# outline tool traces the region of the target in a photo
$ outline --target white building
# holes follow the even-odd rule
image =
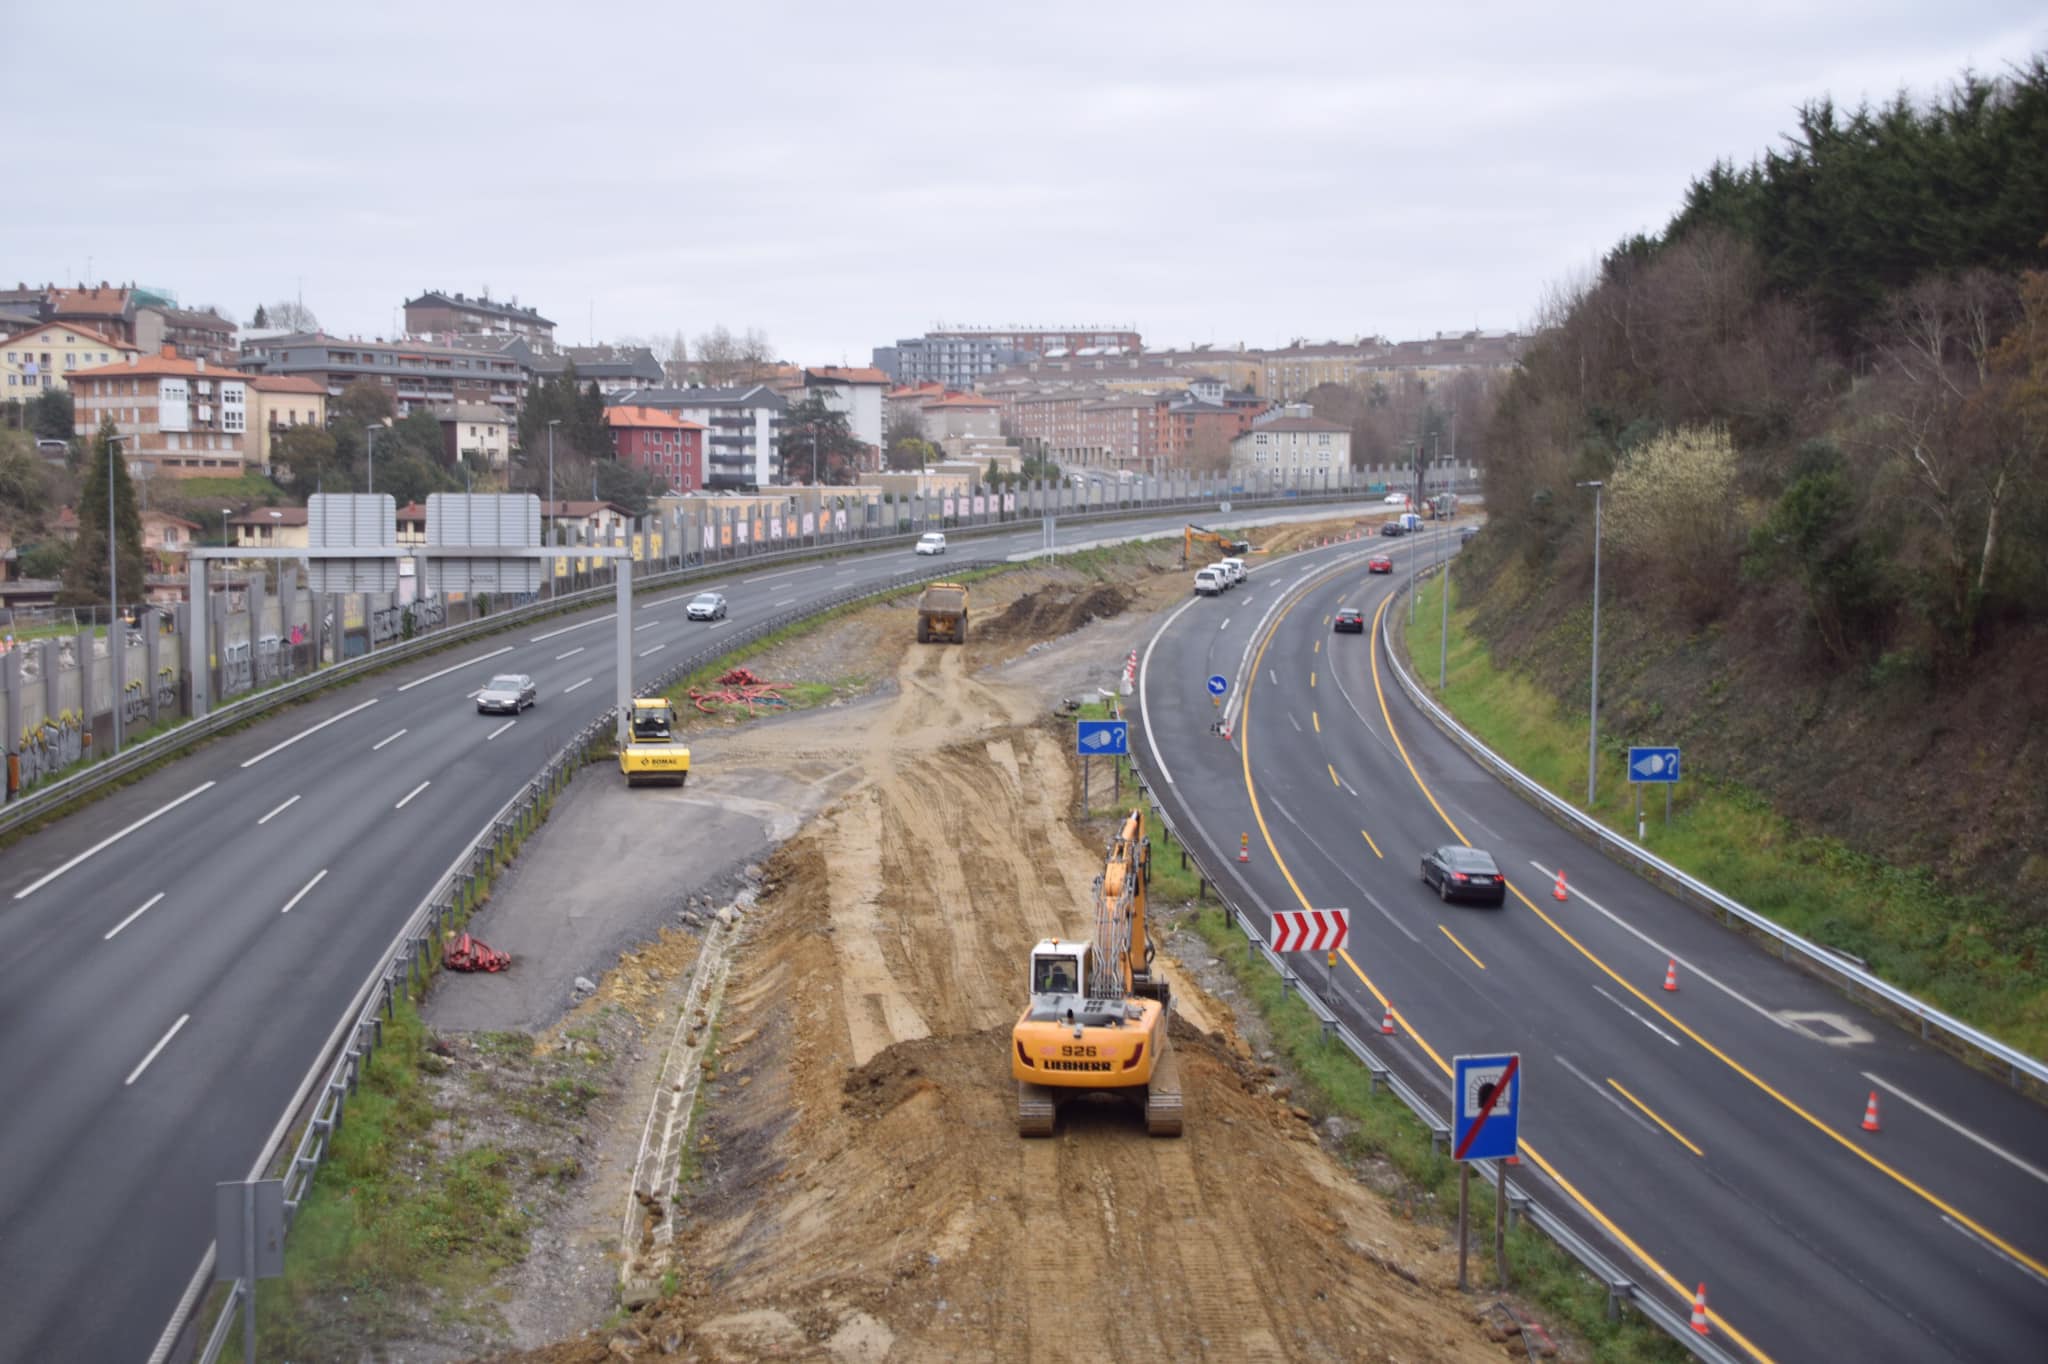
[[[882,445],[884,427],[883,397],[892,385],[888,375],[878,368],[807,368],[803,373],[804,395],[821,394],[828,409],[846,414],[850,431],[856,439],[878,450]]]
[[[1256,474],[1279,479],[1283,486],[1313,486],[1321,481],[1340,486],[1345,481],[1350,467],[1350,429],[1343,425],[1310,417],[1287,416],[1268,421],[1236,437],[1231,444],[1231,472],[1234,479]]]

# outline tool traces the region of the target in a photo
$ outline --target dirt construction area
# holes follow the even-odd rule
[[[764,868],[769,891],[738,921],[677,1205],[647,1215],[672,1219],[673,1259],[657,1300],[574,1339],[502,1358],[549,1364],[669,1357],[703,1360],[1496,1360],[1501,1357],[1454,1288],[1455,1258],[1443,1229],[1405,1221],[1325,1148],[1239,1038],[1231,1013],[1169,964],[1188,1118],[1182,1139],[1155,1139],[1120,1105],[1066,1105],[1052,1140],[1017,1137],[1007,1031],[1022,1006],[1028,948],[1042,936],[1085,932],[1104,828],[1078,828],[1070,726],[1051,714],[1076,677],[1112,678],[1155,602],[1142,585],[1085,602],[1094,585],[1047,583],[1060,626],[1097,619],[1067,644],[1043,647],[1044,600],[979,586],[967,648],[919,647],[900,629],[877,697],[724,732],[698,758],[703,778],[721,765],[834,775],[831,800]],[[1185,595],[1178,571],[1158,601]],[[607,1208],[624,1190],[592,1189]]]

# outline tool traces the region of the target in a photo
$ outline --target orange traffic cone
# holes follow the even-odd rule
[[[1862,1123],[1862,1129],[1868,1132],[1876,1132],[1880,1130],[1877,1093],[1873,1089],[1870,1093]]]
[[[1393,1009],[1389,1003],[1385,1008],[1381,1029],[1382,1034],[1393,1035],[1397,1032]]]
[[[1248,844],[1248,832],[1241,835],[1241,845],[1237,860],[1241,863],[1249,863]]]
[[[1667,972],[1664,983],[1663,989],[1668,992],[1676,992],[1678,988],[1675,965],[1675,959],[1669,959],[1667,965]]]
[[[1708,1335],[1710,1331],[1707,1314],[1705,1286],[1702,1282],[1698,1287],[1691,1314],[1690,1325],[1692,1330],[1701,1335]]]
[[[1556,877],[1553,894],[1556,900],[1563,901],[1567,899],[1566,876],[1564,871],[1560,868]]]

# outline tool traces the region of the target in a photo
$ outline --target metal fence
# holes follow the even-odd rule
[[[1241,930],[1252,950],[1280,975],[1285,989],[1298,995],[1329,1036],[1338,1042],[1367,1070],[1374,1089],[1383,1084],[1430,1130],[1433,1148],[1449,1147],[1452,1126],[1439,1107],[1447,1111],[1451,1097],[1447,1080],[1440,1100],[1432,1100],[1409,1084],[1338,1016],[1331,1002],[1316,994],[1312,978],[1299,975],[1269,946],[1269,935],[1258,927],[1267,917],[1263,907],[1247,913],[1243,901],[1253,897],[1233,873],[1228,882],[1217,871],[1231,865],[1225,857],[1184,836],[1143,771],[1141,742],[1132,746],[1132,762],[1139,775],[1139,793],[1171,840],[1181,845],[1206,889],[1219,899],[1229,920]],[[1523,1218],[1558,1245],[1607,1290],[1610,1318],[1624,1301],[1706,1364],[1736,1364],[1736,1358],[1690,1328],[1689,1313],[1677,1310],[1655,1286],[1643,1284],[1586,1239],[1565,1218],[1536,1200],[1536,1192],[1518,1176],[1507,1181],[1509,1219]],[[1498,1176],[1494,1162],[1471,1162],[1487,1184]],[[1237,895],[1226,887],[1238,885]]]
[[[1393,645],[1391,622],[1399,613],[1389,611],[1382,625],[1382,640],[1399,686],[1444,732],[1495,775],[1556,820],[1595,843],[1605,855],[1653,881],[1663,883],[1720,915],[1724,925],[1738,922],[1777,945],[1779,956],[1829,981],[1852,997],[1917,1021],[1921,1036],[1979,1063],[1984,1069],[2003,1069],[2009,1086],[2030,1086],[2037,1093],[2048,1090],[2048,1065],[1978,1030],[1876,976],[1831,949],[1800,936],[1663,859],[1566,802],[1513,767],[1449,715],[1414,678]]]

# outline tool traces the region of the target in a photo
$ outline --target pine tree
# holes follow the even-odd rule
[[[140,517],[134,488],[125,459],[117,453],[117,430],[110,418],[103,422],[94,440],[77,509],[79,528],[59,596],[61,604],[80,606],[106,604],[109,594],[107,539],[108,477],[112,467],[114,518],[121,602],[127,606],[145,598],[145,572]]]

